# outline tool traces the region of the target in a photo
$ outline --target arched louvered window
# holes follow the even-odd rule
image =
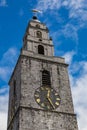
[[[38,54],[40,54],[44,55],[44,47],[42,45],[38,45]]]
[[[50,73],[49,71],[45,70],[43,71],[42,72],[42,85],[45,86],[51,86]]]

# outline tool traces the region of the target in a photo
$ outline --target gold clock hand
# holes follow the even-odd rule
[[[55,109],[55,106],[53,104],[51,99],[49,98],[47,98],[53,108]]]
[[[51,99],[50,98],[50,90],[48,90],[47,97],[48,100],[53,108],[55,109],[55,106],[53,104]]]
[[[48,90],[47,97],[48,99],[50,96],[50,90]]]

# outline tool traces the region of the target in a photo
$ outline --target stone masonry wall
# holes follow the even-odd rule
[[[20,101],[21,89],[20,91],[21,85],[21,66],[20,59],[14,70],[10,80],[9,83],[10,87],[9,85],[10,88],[9,93],[9,103],[8,118],[8,126],[9,126],[11,121],[13,120],[15,113],[20,105]],[[15,91],[16,95],[16,98],[14,98],[14,81],[16,81]]]
[[[55,110],[61,112],[74,113],[72,100],[70,87],[68,75],[67,69],[66,65],[60,64],[58,64],[50,62],[44,60],[40,60],[27,57],[23,56],[21,60],[23,61],[21,67],[22,65],[21,72],[21,104],[22,106],[31,107],[42,109],[35,101],[34,96],[35,90],[41,86],[42,84],[42,72],[44,69],[50,71],[51,77],[51,82],[52,86],[59,94],[61,98],[61,102],[60,106]]]
[[[21,112],[20,113],[20,126],[19,130],[78,130],[76,122],[76,118],[75,115],[66,114],[64,113],[60,113],[45,111],[30,109],[28,109],[22,108]]]

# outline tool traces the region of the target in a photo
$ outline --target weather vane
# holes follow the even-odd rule
[[[32,9],[32,13],[33,11],[34,15],[37,15],[37,13],[42,13],[42,11],[36,9]]]

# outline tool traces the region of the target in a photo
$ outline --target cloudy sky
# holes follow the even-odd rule
[[[23,43],[22,39],[25,32],[26,27],[29,21],[32,17],[32,12],[30,11],[34,8],[38,8],[36,9],[42,10],[42,13],[38,15],[40,21],[46,24],[50,31],[50,36],[52,36],[55,49],[55,55],[58,56],[62,56],[66,58],[66,63],[69,63],[69,73],[71,85],[73,99],[75,110],[75,112],[77,115],[79,130],[87,130],[87,116],[86,118],[87,112],[87,63],[87,1],[85,0],[25,0],[14,0],[16,1],[8,0],[0,0],[0,130],[6,130],[7,122],[8,94],[9,88],[7,84],[13,69],[15,65]]]

